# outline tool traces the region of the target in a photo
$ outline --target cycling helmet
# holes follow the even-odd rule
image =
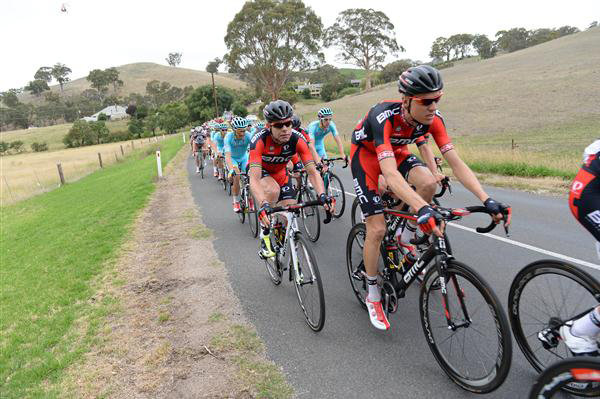
[[[265,105],[263,112],[265,119],[269,122],[284,120],[292,117],[293,113],[293,109],[289,103],[283,100],[278,100],[270,102],[266,107]]]
[[[248,122],[245,118],[239,117],[234,117],[231,122],[232,127],[235,129],[244,129],[248,126]]]
[[[421,65],[409,68],[400,75],[398,83],[399,91],[405,95],[412,96],[419,94],[434,92],[443,89],[443,81],[440,73],[437,69],[427,65]]]
[[[301,124],[301,121],[299,117],[295,113],[292,117],[292,126],[295,130],[296,129],[300,128]]]
[[[321,108],[318,112],[318,114],[317,114],[319,118],[323,118],[329,116],[333,116],[333,111],[330,109],[332,108],[324,107],[326,108]]]
[[[228,129],[228,125],[225,123],[220,123],[219,126],[219,128],[223,130]]]
[[[256,126],[258,130],[261,130],[265,128],[265,123],[261,122],[258,122]]]

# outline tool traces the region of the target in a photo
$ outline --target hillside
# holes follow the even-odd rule
[[[118,67],[120,79],[125,83],[119,90],[118,95],[125,96],[132,92],[145,93],[146,84],[153,80],[166,81],[175,86],[182,87],[189,85],[196,87],[206,84],[212,84],[211,75],[204,71],[175,67],[166,66],[153,63],[135,63],[123,65]],[[68,82],[64,86],[64,92],[65,96],[71,96],[76,95],[91,87],[85,77]],[[245,83],[234,77],[234,75],[220,73],[215,75],[215,84],[231,88],[240,88],[245,86]],[[36,101],[35,97],[25,93],[20,96],[21,101],[26,102]],[[50,89],[56,92],[60,91],[59,85],[53,85]],[[112,87],[108,92],[112,94]]]
[[[597,100],[600,89],[600,28],[595,28],[512,53],[479,62],[465,63],[442,71],[445,82],[444,97],[440,106],[450,133],[454,135],[470,135],[512,133],[516,135],[533,131],[542,131],[564,127],[564,135],[568,137],[570,131],[565,128],[580,125],[585,126],[584,135],[590,137],[600,134],[600,108]],[[315,119],[317,110],[325,104],[334,110],[336,123],[341,132],[348,134],[371,106],[384,99],[398,98],[396,83],[375,88],[366,93],[346,97],[332,102],[313,105],[298,105],[298,112],[306,123]]]

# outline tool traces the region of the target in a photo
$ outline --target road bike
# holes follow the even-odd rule
[[[313,243],[319,240],[321,227],[320,214],[318,206],[303,207],[300,213],[300,218],[303,229],[308,239]],[[300,185],[297,188],[297,195],[296,200],[300,203],[309,203],[317,200],[316,192],[314,190],[308,183],[308,175],[305,169],[294,171],[299,177],[299,181]]]
[[[254,200],[250,192],[250,183],[248,173],[239,173],[240,179],[240,212],[237,214],[242,225],[247,217],[253,238],[258,236],[258,218]]]
[[[321,176],[323,180],[325,192],[327,195],[335,200],[335,209],[332,216],[337,219],[337,218],[341,217],[345,210],[346,196],[343,184],[340,178],[332,172],[333,167],[336,161],[345,161],[344,169],[349,165],[347,159],[339,157],[330,159],[324,158],[320,161],[328,166],[326,171],[321,170]]]
[[[516,276],[511,285],[508,298],[509,316],[514,337],[524,355],[537,372],[543,373],[557,361],[565,360],[573,356],[562,340],[559,329],[564,325],[583,316],[600,304],[600,284],[588,273],[568,263],[556,260],[540,260],[525,266]],[[560,388],[566,391],[581,396],[600,396],[600,383],[596,382],[583,383],[579,382],[568,382]]]
[[[384,311],[389,315],[398,310],[398,300],[404,297],[408,288],[422,271],[427,269],[420,288],[419,307],[421,323],[429,347],[437,361],[448,377],[463,389],[477,393],[488,393],[498,388],[507,377],[512,359],[512,347],[509,324],[499,300],[487,282],[471,267],[455,259],[451,252],[446,234],[442,237],[426,235],[411,243],[424,249],[416,259],[406,255],[399,259],[394,241],[383,240],[380,250],[381,254],[379,266],[378,282],[381,292]],[[352,228],[347,239],[346,252],[347,271],[353,292],[362,307],[366,309],[365,300],[368,291],[363,256],[363,248],[366,235],[365,223],[357,223]],[[472,213],[490,213],[483,205],[464,208],[436,208],[445,222],[456,221]],[[386,208],[384,213],[401,218],[415,220],[416,216],[410,213]],[[396,231],[396,218],[387,218],[388,231]],[[487,233],[495,228],[496,224],[492,221],[488,227],[475,229],[481,233]],[[505,215],[505,221],[509,214],[508,210]]]
[[[536,382],[531,389],[529,399],[551,399],[560,390],[568,390],[569,386],[579,386],[586,387],[600,384],[600,358],[584,356],[582,357],[568,358],[555,363],[541,373]],[[574,393],[582,396],[598,396],[600,392],[592,389],[586,394]]]
[[[323,328],[325,320],[325,302],[322,282],[315,255],[298,227],[298,220],[303,209],[323,205],[319,200],[297,204],[274,207],[271,211],[271,227],[269,231],[269,239],[276,256],[264,258],[259,250],[259,255],[263,259],[270,278],[274,285],[278,285],[282,282],[284,271],[288,270],[289,281],[293,282],[299,304],[302,310],[307,324],[313,331],[318,332]],[[277,216],[284,217],[286,222],[285,226],[279,220]]]
[[[199,145],[199,149],[194,155],[196,156],[194,157],[198,162],[200,174],[202,179],[204,178],[204,170],[206,161],[205,160],[204,149],[203,151],[202,145]]]

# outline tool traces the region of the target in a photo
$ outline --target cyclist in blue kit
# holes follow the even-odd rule
[[[249,157],[248,150],[253,134],[247,131],[248,123],[246,119],[239,117],[234,117],[231,122],[232,127],[234,131],[227,133],[224,139],[224,144],[225,160],[229,170],[229,178],[232,184],[233,204],[233,209],[235,213],[240,213],[240,179],[239,174],[246,171]]]
[[[317,114],[319,119],[310,123],[307,128],[312,143],[310,144],[314,146],[315,151],[319,157],[315,160],[317,164],[320,164],[322,158],[327,158],[327,153],[325,149],[324,138],[331,133],[338,147],[338,150],[341,156],[347,159],[344,149],[342,141],[338,134],[336,126],[332,119],[333,117],[333,111],[329,108],[321,108]]]

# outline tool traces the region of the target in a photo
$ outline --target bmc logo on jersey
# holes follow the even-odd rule
[[[271,163],[284,163],[288,161],[289,157],[282,156],[278,156],[262,155],[262,157],[261,157],[263,161]]]
[[[405,145],[414,143],[417,139],[417,138],[411,139],[413,138],[397,138],[391,137],[390,139],[390,143],[393,145]]]
[[[391,116],[400,114],[400,107],[396,107],[396,108],[386,110],[376,116],[376,119],[379,124],[383,123],[386,120]]]
[[[364,131],[364,127],[359,130],[356,130],[354,133],[356,142],[366,138],[367,136]]]

